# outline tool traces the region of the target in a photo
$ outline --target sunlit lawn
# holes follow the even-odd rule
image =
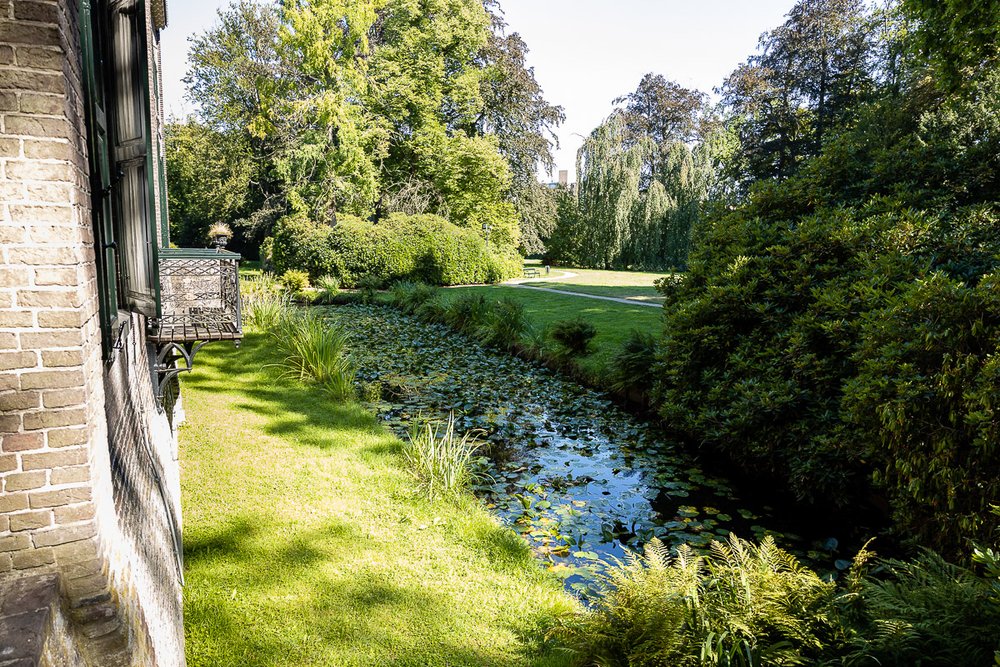
[[[614,353],[619,349],[632,329],[653,333],[659,332],[662,320],[662,309],[643,306],[636,306],[610,301],[600,300],[507,286],[485,286],[481,287],[464,287],[445,290],[446,294],[459,294],[465,292],[480,292],[494,299],[511,298],[524,304],[526,312],[535,326],[544,327],[558,321],[580,317],[593,323],[599,332],[594,341],[594,353],[579,360],[582,367],[590,373],[600,377]]]
[[[201,352],[194,371],[182,381],[188,422],[180,430],[186,567],[185,612],[188,663],[191,667],[437,665],[562,665],[566,660],[540,643],[549,618],[575,604],[531,558],[521,540],[502,528],[473,500],[431,503],[413,495],[411,479],[400,467],[399,443],[359,407],[332,407],[319,393],[276,377],[279,358],[265,339],[250,335],[239,352],[227,345],[213,345]]]
[[[612,271],[557,267],[552,267],[549,274],[544,274],[545,268],[529,260],[526,264],[539,270],[541,279],[550,276],[553,280],[532,281],[526,285],[601,296],[608,296],[648,302],[661,303],[663,299],[654,287],[654,281],[667,274],[625,271]]]

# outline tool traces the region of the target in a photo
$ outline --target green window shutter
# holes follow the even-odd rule
[[[155,185],[152,177],[149,90],[149,71],[146,53],[146,24],[144,3],[138,0],[123,0],[112,4],[109,14],[110,66],[113,73],[112,96],[111,160],[119,181],[112,190],[113,212],[116,222],[124,305],[153,318],[159,315],[158,296],[158,238],[153,196]]]
[[[111,352],[118,324],[118,277],[117,248],[110,194],[112,183],[108,129],[108,118],[105,93],[105,34],[103,21],[95,19],[90,0],[82,0],[80,4],[80,30],[82,57],[82,70],[84,82],[90,178],[98,284],[100,317],[105,356]]]

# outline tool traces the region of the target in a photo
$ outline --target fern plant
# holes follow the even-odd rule
[[[592,609],[560,625],[554,633],[579,657],[579,665],[645,667],[704,665],[718,666],[813,665],[840,633],[833,603],[835,587],[799,564],[793,556],[778,548],[770,536],[757,545],[732,536],[727,543],[714,542],[707,557],[698,556],[684,544],[674,554],[656,538],[647,544],[642,555],[629,555],[625,561],[617,561],[602,580],[601,594]]]
[[[885,574],[879,577],[868,577],[861,584],[862,625],[860,634],[851,641],[850,662],[903,667],[917,664],[926,667],[961,665],[970,667],[993,665],[1000,642],[1000,608],[996,605],[990,582],[959,566],[949,563],[936,553],[926,550],[912,561],[884,561]]]

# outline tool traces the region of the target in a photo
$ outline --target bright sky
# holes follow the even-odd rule
[[[612,100],[635,89],[644,73],[656,72],[685,86],[711,93],[735,67],[754,51],[760,34],[780,24],[795,0],[501,0],[510,31],[520,32],[530,50],[528,60],[549,101],[564,107],[567,120],[559,129],[560,147],[556,154],[557,169],[569,169],[571,181],[575,180],[575,156],[583,138],[612,111]],[[165,104],[168,114],[183,115],[192,110],[184,98],[183,77],[187,68],[188,37],[204,31],[215,22],[217,9],[229,4],[229,0],[168,0],[169,24],[162,37]]]

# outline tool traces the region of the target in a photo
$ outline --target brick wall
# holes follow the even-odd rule
[[[176,487],[175,445],[169,422],[153,400],[143,317],[130,315],[131,333],[111,366],[102,361],[94,242],[91,221],[76,4],[74,0],[0,2],[0,579],[57,570],[80,630],[92,640],[94,665],[183,665],[180,589],[175,573],[165,579],[162,562],[172,555],[143,551],[132,525],[143,517],[125,516],[116,507],[116,493],[126,482],[146,499],[151,512],[162,495],[148,475],[133,482],[112,465],[105,392],[142,387],[127,409],[149,442],[164,473]],[[166,502],[179,505],[175,488]],[[113,424],[123,416],[119,409],[111,413]]]

